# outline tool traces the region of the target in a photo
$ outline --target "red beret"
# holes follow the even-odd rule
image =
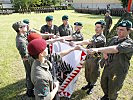
[[[31,41],[28,45],[28,51],[31,56],[37,55],[44,51],[47,45],[46,41],[43,39],[35,39]]]
[[[42,39],[42,36],[41,35],[34,32],[31,32],[28,36],[28,38],[27,36],[28,42],[29,42],[35,39]]]

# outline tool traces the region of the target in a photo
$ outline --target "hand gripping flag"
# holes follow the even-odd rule
[[[60,87],[58,92],[60,97],[66,97],[70,98],[75,88],[77,79],[78,79],[79,74],[82,67],[82,65],[85,59],[86,55],[86,53],[82,51],[76,50],[72,52],[62,58],[62,64],[61,62],[59,67],[58,65],[59,68],[57,73],[59,74],[57,76],[59,81],[61,82]],[[53,44],[52,51],[53,54],[59,52],[72,48],[72,47],[67,44],[59,42],[56,42]]]

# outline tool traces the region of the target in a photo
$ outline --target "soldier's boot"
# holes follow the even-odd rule
[[[85,90],[89,89],[91,84],[89,82],[88,84],[84,86],[80,89]]]
[[[29,97],[35,97],[34,92],[34,90],[30,89],[29,88],[26,92],[26,95]]]
[[[94,85],[90,85],[89,91],[88,89],[86,93],[89,95],[92,94]]]
[[[109,100],[108,95],[104,95],[100,100]]]

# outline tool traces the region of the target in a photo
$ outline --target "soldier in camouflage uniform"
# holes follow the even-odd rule
[[[17,32],[16,41],[16,46],[18,50],[20,55],[21,55],[21,59],[22,58],[26,73],[26,84],[27,90],[26,94],[30,97],[34,96],[33,91],[34,86],[33,85],[31,81],[30,73],[31,71],[31,66],[29,62],[29,57],[27,48],[28,40],[27,42],[27,37],[25,37],[25,35],[27,31],[27,24],[24,23],[20,21],[21,22],[17,22],[12,25],[12,28]]]
[[[72,41],[83,41],[83,33],[82,35],[81,30],[83,26],[81,22],[75,22],[74,24],[75,26],[74,27],[75,33],[72,34]]]
[[[29,19],[25,19],[24,18],[23,23],[27,24],[27,31],[31,30],[30,29],[29,24],[30,24]]]
[[[30,23],[29,19],[25,19],[24,18],[23,23],[27,24],[27,30],[26,34],[27,32],[26,37],[31,33],[35,33],[35,30],[31,29],[30,28]]]
[[[88,54],[89,53],[93,54],[91,53],[99,52],[104,53],[105,62],[105,66],[102,74],[101,81],[101,86],[103,91],[105,95],[100,99],[103,100],[116,100],[119,92],[123,85],[123,83],[125,79],[128,72],[129,67],[130,65],[130,61],[133,54],[133,40],[129,38],[129,35],[132,29],[132,22],[128,21],[129,20],[124,20],[118,24],[117,31],[118,36],[113,37],[111,41],[109,43],[107,47],[101,48],[93,48],[90,50],[88,50]]]
[[[59,83],[58,81],[54,82],[53,81],[52,75],[51,74],[50,69],[52,69],[51,64],[47,59],[45,59],[48,53],[47,52],[47,48],[46,50],[47,45],[46,41],[42,39],[34,39],[36,40],[32,40],[28,45],[28,49],[29,53],[35,60],[32,67],[31,74],[31,79],[34,85],[35,91],[34,89],[35,99],[38,100],[53,100],[53,99],[55,96],[57,92],[59,87]],[[61,57],[62,57],[75,50],[77,50],[77,47],[73,48],[72,48],[63,52],[61,52],[57,55]]]
[[[27,32],[26,36],[28,36],[30,34],[31,30],[30,31],[30,27],[29,23],[30,25],[29,19],[25,19],[24,18],[23,23],[27,24],[27,30],[26,34]]]
[[[83,33],[82,35],[81,30],[83,26],[81,22],[75,22],[74,25],[75,25],[74,28],[75,32],[70,35],[72,36],[64,36],[64,39],[68,41],[83,41]]]
[[[105,37],[107,37],[109,33],[110,27],[111,29],[112,22],[112,18],[110,14],[110,12],[111,11],[107,10],[105,15],[105,19],[104,19],[106,23],[106,26],[104,32]]]
[[[92,90],[99,76],[100,76],[99,65],[98,63],[101,57],[101,54],[100,53],[96,53],[92,56],[93,55],[87,55],[85,63],[85,75],[86,81],[89,83],[81,88],[83,90],[87,90],[87,94],[91,94],[92,92]],[[81,45],[87,45],[87,49],[88,48],[96,47],[94,48],[104,47],[106,40],[105,36],[103,35],[104,25],[105,27],[105,22],[101,20],[95,23],[95,30],[96,34],[94,35],[93,36],[91,40],[85,40],[81,42],[77,42],[76,44]]]
[[[63,17],[62,15],[62,20],[63,24],[59,26],[59,32],[60,36],[68,36],[72,34],[73,33],[73,29],[71,25],[68,24],[68,17],[69,16],[65,15]]]
[[[42,26],[40,32],[44,34],[49,34],[47,33],[52,34],[59,36],[59,31],[57,26],[55,24],[54,26],[52,22],[53,20],[53,16],[47,16],[46,18],[46,22],[47,24]]]

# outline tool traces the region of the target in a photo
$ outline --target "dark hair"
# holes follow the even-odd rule
[[[105,28],[105,25],[101,25],[102,28]]]
[[[37,59],[39,58],[39,55],[31,55],[32,58]]]
[[[100,24],[102,29],[105,28],[105,25]],[[95,25],[96,25],[96,24],[95,23]]]
[[[97,22],[96,21],[95,25],[98,24],[100,24],[102,28],[105,28],[106,24],[105,21],[101,20]]]
[[[21,31],[18,30],[14,30],[18,33]]]
[[[131,30],[131,28],[126,27],[127,31]]]

